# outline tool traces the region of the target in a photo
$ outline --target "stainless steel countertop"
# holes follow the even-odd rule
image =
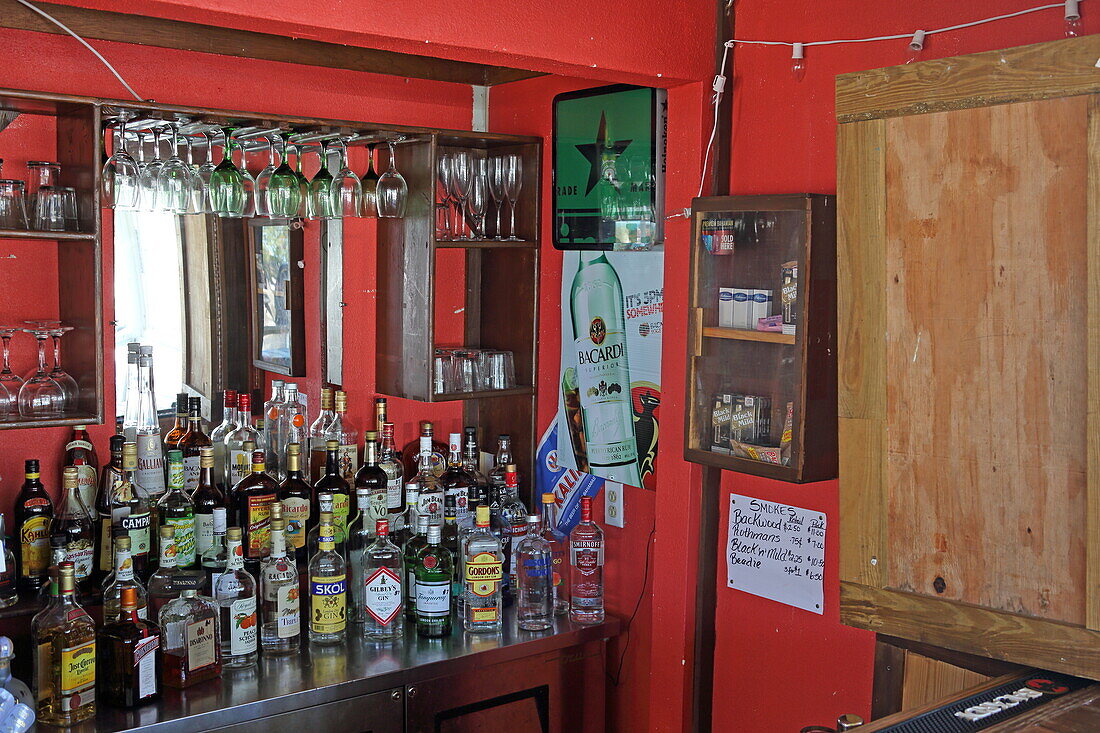
[[[355,625],[350,625],[347,645],[335,647],[314,647],[304,641],[300,654],[281,657],[261,657],[259,665],[245,670],[224,670],[221,679],[208,681],[182,691],[167,687],[159,700],[128,711],[99,703],[96,720],[66,729],[38,725],[40,731],[68,730],[82,733],[124,731],[138,728],[159,733],[206,730],[235,723],[411,684],[488,665],[611,637],[619,634],[620,620],[609,616],[603,624],[584,627],[559,619],[554,629],[541,632],[522,631],[516,626],[513,608],[505,610],[505,625],[501,634],[469,634],[456,629],[449,638],[425,639],[417,637],[412,624],[407,624],[405,640],[384,645],[357,637]]]

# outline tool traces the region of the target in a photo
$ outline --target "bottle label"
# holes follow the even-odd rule
[[[129,514],[121,519],[120,526],[127,531],[131,541],[131,554],[137,556],[144,556],[148,554],[150,547],[150,535],[151,517],[148,511],[140,514]]]
[[[334,525],[336,529],[335,538],[342,538],[346,537],[346,530],[350,508],[350,496],[345,493],[334,493],[333,498],[333,505]]]
[[[184,457],[183,461],[184,489],[189,495],[195,491],[199,484],[200,473],[201,469],[199,455],[189,455]]]
[[[283,507],[283,516],[286,521],[285,537],[288,546],[296,550],[305,546],[307,539],[307,529],[311,508],[309,499],[297,497],[291,497],[282,501]]]
[[[158,683],[156,671],[156,652],[160,645],[159,635],[154,634],[136,643],[134,647],[134,665],[138,691],[138,699],[143,699],[158,694]]]
[[[429,516],[429,524],[437,523],[442,523],[443,517],[443,501],[444,497],[442,491],[431,490],[433,491],[423,492],[419,495],[417,508],[420,516]]]
[[[97,490],[97,478],[96,469],[89,465],[76,465],[78,473],[78,494],[87,511],[90,513],[94,511],[94,507]]]
[[[604,318],[595,315],[575,341],[577,360],[577,378],[586,431],[588,459],[592,465],[610,466],[634,463],[638,458],[630,403],[630,385],[627,364],[625,332],[618,330],[609,330]]]
[[[176,556],[177,567],[189,567],[195,563],[196,544],[195,533],[195,517],[181,517],[179,518],[166,518],[165,523],[175,528]],[[211,519],[212,527],[212,515],[208,515]]]
[[[400,612],[402,603],[402,590],[400,576],[389,567],[378,567],[365,580],[365,599],[366,609],[370,616],[381,626],[387,626],[397,618]]]
[[[267,553],[270,537],[270,521],[271,505],[275,500],[275,494],[265,494],[261,495],[252,495],[247,497],[247,557],[254,559],[262,558]]]
[[[386,492],[387,510],[395,510],[401,508],[403,493],[403,486],[400,477],[392,477],[387,480]]]
[[[382,491],[372,491],[364,518],[364,527],[372,537],[374,535],[377,521],[388,518],[388,496],[386,492]]]
[[[468,612],[469,617],[472,622],[483,623],[491,623],[500,620],[501,616],[501,611],[499,605],[493,605],[484,607],[470,606]]]
[[[346,576],[342,574],[329,576],[311,576],[311,610],[310,627],[313,632],[326,634],[342,632],[346,625]]]
[[[50,552],[48,530],[49,518],[41,515],[35,515],[24,522],[20,531],[21,565],[21,578],[37,577],[46,573],[50,560]]]
[[[451,582],[448,578],[440,581],[428,581],[417,579],[416,584],[416,615],[431,618],[441,618],[449,615],[451,608]]]
[[[66,444],[65,451],[68,452],[78,448],[89,452],[93,450],[93,446],[89,441],[83,440],[72,440]]]
[[[61,707],[63,711],[68,712],[81,708],[94,700],[96,657],[96,645],[94,639],[82,644],[62,649],[60,676]]]
[[[247,598],[243,598],[233,601],[229,607],[230,641],[230,653],[235,656],[255,653],[257,646],[257,628],[256,599],[254,595]]]
[[[591,575],[601,567],[604,563],[602,542],[586,540],[574,540],[571,544],[571,564],[581,574],[587,576]]]
[[[212,513],[201,513],[195,515],[194,520],[195,550],[195,555],[200,556],[213,545],[214,531],[214,521]]]
[[[152,498],[159,497],[165,490],[164,461],[162,451],[161,439],[159,433],[153,434],[138,435],[136,439],[137,447],[137,469],[134,475],[135,482]]]
[[[35,690],[36,700],[40,702],[53,696],[53,677],[54,671],[52,663],[52,651],[53,647],[51,641],[45,641],[38,644],[36,649],[35,666],[36,685]]]
[[[278,588],[276,602],[277,632],[280,639],[292,638],[300,635],[300,608],[299,587],[296,583],[292,585],[285,585]]]
[[[228,463],[227,470],[229,475],[229,479],[228,483],[230,487],[234,486],[242,479],[251,473],[251,455],[249,451],[239,450],[230,450],[228,456]]]
[[[187,666],[189,673],[214,664],[216,660],[216,640],[214,634],[214,618],[206,618],[187,624],[185,634],[187,653]]]
[[[553,585],[556,589],[563,587],[563,575],[566,569],[564,566],[566,553],[564,549],[556,549],[552,551],[552,566],[553,570],[552,575],[553,581]]]
[[[134,577],[134,570],[132,557],[130,553],[123,551],[118,551],[116,554],[116,565],[115,572],[117,581],[132,581]]]
[[[355,474],[359,468],[358,450],[355,444],[349,445],[340,445],[338,452],[339,466],[341,474],[349,483],[353,482]]]
[[[496,592],[503,578],[503,562],[500,556],[492,552],[480,552],[465,561],[465,579],[467,586],[471,592],[480,597],[487,597]]]
[[[510,575],[514,578],[518,572],[518,563],[517,558],[519,546],[524,537],[526,537],[528,525],[525,523],[509,525],[508,532],[510,536],[510,544],[508,550],[508,566]]]
[[[66,560],[73,563],[75,575],[77,582],[87,579],[91,575],[94,558],[94,550],[92,542],[87,539],[82,539],[67,543],[65,550]]]
[[[111,515],[100,515],[98,539],[99,549],[99,558],[98,569],[103,572],[109,572],[113,569],[112,550],[112,545],[113,539],[112,535],[113,527]]]

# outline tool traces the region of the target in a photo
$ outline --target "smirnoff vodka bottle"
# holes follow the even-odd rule
[[[570,621],[581,624],[595,624],[602,623],[604,619],[603,576],[604,557],[603,532],[592,519],[591,497],[582,497],[581,502],[581,519],[570,535],[571,606]]]

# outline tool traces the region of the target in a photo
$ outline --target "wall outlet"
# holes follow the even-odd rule
[[[605,481],[603,493],[604,495],[604,520],[607,525],[614,526],[620,528],[624,528],[624,486],[619,483],[609,481]]]

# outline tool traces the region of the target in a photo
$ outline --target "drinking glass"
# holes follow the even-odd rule
[[[271,216],[275,218],[292,218],[297,217],[301,203],[301,193],[299,180],[295,170],[288,164],[287,143],[284,135],[282,152],[280,165],[276,168],[267,184],[267,206]]]
[[[0,179],[0,229],[28,229],[28,223],[24,195],[25,184],[22,180],[8,179]]]
[[[485,236],[484,224],[489,198],[486,164],[484,158],[476,161],[475,170],[467,196],[467,207],[471,221],[471,230],[473,238],[482,240]]]
[[[196,174],[202,189],[201,194],[202,198],[201,213],[214,213],[213,204],[211,196],[211,180],[216,167],[212,160],[213,156],[213,140],[208,132],[201,133],[206,143],[206,151],[204,163],[198,166]]]
[[[310,195],[309,181],[302,172],[302,146],[296,145],[294,147],[296,159],[296,164],[295,175],[298,182],[300,196],[298,209],[295,215],[300,218],[313,218],[312,202]]]
[[[62,415],[65,404],[65,395],[62,387],[49,376],[46,369],[46,359],[45,344],[50,335],[49,327],[34,327],[21,330],[32,335],[38,340],[38,370],[21,385],[17,398],[19,411],[23,417],[34,418],[56,418]]]
[[[173,124],[168,127],[171,133],[170,144],[170,156],[162,162],[157,178],[157,199],[159,203],[159,208],[170,213],[181,214],[187,213],[190,204],[193,187],[191,171],[189,166],[179,157],[178,138],[178,125]]]
[[[500,156],[489,156],[487,163],[488,183],[490,195],[496,205],[495,240],[503,240],[503,235],[501,229],[501,212],[505,199],[503,177],[503,168]]]
[[[481,380],[479,373],[477,353],[466,350],[462,350],[453,352],[452,359],[453,382],[451,392],[471,392],[478,391]]]
[[[274,143],[270,136],[263,138],[267,144],[268,152],[268,165],[257,174],[255,181],[255,211],[257,216],[272,217],[269,193],[272,179],[277,169]]]
[[[66,226],[65,207],[65,195],[62,186],[41,186],[38,191],[34,205],[35,214],[34,229],[41,231],[52,231],[56,232],[65,231]]]
[[[389,167],[379,178],[377,185],[378,209],[378,216],[384,218],[401,218],[405,215],[408,193],[408,189],[405,179],[396,169],[395,156],[395,145],[392,141],[387,143],[389,152]]]
[[[319,154],[320,160],[320,167],[318,171],[310,182],[309,187],[310,218],[322,219],[326,220],[338,218],[335,202],[332,192],[333,177],[328,168],[328,153],[327,144],[322,142]]]
[[[483,390],[509,389],[515,386],[514,367],[512,352],[497,350],[482,350],[479,355],[478,367],[481,380],[479,388]]]
[[[126,122],[129,116],[120,116],[117,129],[117,145],[113,147],[113,153],[102,168],[102,192],[106,205],[116,209],[127,210],[137,208],[139,192],[138,181],[140,173],[135,159],[126,150]]]
[[[43,186],[57,185],[60,171],[60,164],[55,162],[31,161],[27,163],[28,177],[26,192],[27,199],[33,204],[37,199],[38,190]]]
[[[62,195],[62,202],[65,221],[65,228],[69,231],[79,231],[79,218],[77,197],[75,188],[69,187],[61,187]]]
[[[458,231],[455,240],[467,240],[471,238],[466,235],[465,208],[466,201],[473,176],[473,159],[469,150],[457,150],[451,153],[451,195],[455,203],[455,207]]]
[[[506,241],[523,241],[516,236],[515,223],[515,209],[517,200],[522,187],[522,159],[518,154],[510,153],[504,155],[502,159],[502,175],[504,187],[504,192],[509,202],[511,211],[511,218],[510,235]]]
[[[210,181],[213,212],[223,217],[238,218],[243,216],[247,203],[247,194],[243,175],[233,161],[232,151],[235,143],[232,136],[233,128],[222,129],[223,136],[223,159],[215,168]]]
[[[153,156],[151,160],[146,161],[141,169],[141,175],[139,181],[142,209],[146,211],[159,211],[161,207],[160,190],[158,181],[160,170],[163,165],[163,161],[160,157],[161,131],[160,128],[153,130]]]
[[[79,387],[75,379],[62,369],[61,365],[60,346],[60,339],[66,332],[73,330],[73,326],[58,326],[50,329],[49,333],[53,340],[54,367],[49,374],[50,378],[61,387],[65,397],[65,405],[64,410],[72,412],[76,410],[79,398]]]
[[[340,167],[331,184],[332,207],[337,218],[360,217],[363,195],[362,184],[359,178],[349,167],[346,141],[338,140],[333,143],[340,146]]]
[[[437,228],[437,235],[440,240],[448,240],[452,238],[451,229],[450,207],[452,202],[451,195],[452,182],[451,184],[451,160],[448,154],[441,150],[438,157],[436,175],[440,191],[438,208],[442,211],[442,226]]]
[[[194,163],[193,141],[191,135],[185,133],[183,140],[186,150],[186,164],[189,171],[191,180],[190,193],[185,214],[204,214],[204,204],[207,195],[205,183],[199,174],[199,166]]]
[[[11,371],[9,359],[10,351],[10,341],[13,335],[21,329],[11,326],[0,326],[0,341],[2,341],[3,359],[3,367],[0,371],[0,418],[12,417],[18,414],[18,395],[23,379]]]
[[[375,169],[374,158],[375,144],[372,143],[367,146],[368,156],[368,168],[362,179],[362,216],[375,219],[378,215],[377,202],[377,184],[379,176]]]

